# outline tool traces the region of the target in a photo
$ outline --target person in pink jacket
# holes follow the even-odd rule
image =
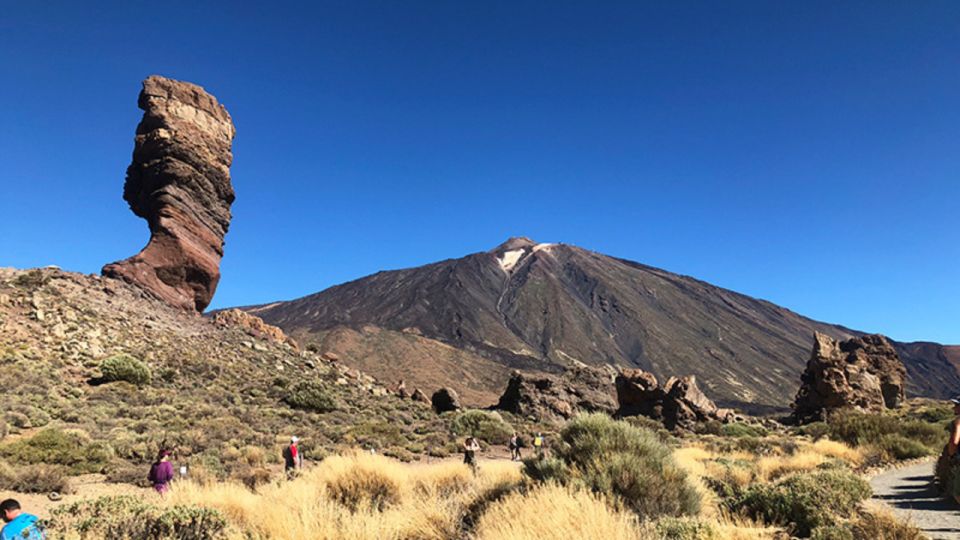
[[[156,462],[152,465],[147,479],[152,483],[154,489],[161,495],[165,494],[169,488],[169,484],[174,477],[174,472],[173,467],[169,460],[170,454],[169,450],[163,449],[158,454]]]

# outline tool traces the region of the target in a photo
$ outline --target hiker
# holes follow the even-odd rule
[[[6,499],[0,503],[0,516],[6,524],[0,531],[0,540],[44,540],[46,537],[39,524],[37,516],[22,512],[21,507],[19,502],[13,499]]]
[[[464,454],[464,463],[469,466],[475,475],[477,472],[476,452],[481,449],[479,444],[475,438],[471,436],[466,439],[463,446]]]
[[[949,426],[949,438],[937,463],[937,476],[941,490],[960,504],[960,395],[949,400],[953,407],[954,419]]]
[[[158,454],[156,460],[152,465],[148,475],[148,479],[156,491],[163,496],[169,489],[169,484],[174,477],[174,472],[173,467],[169,460],[171,452],[166,449],[161,449]]]
[[[544,456],[544,446],[545,440],[541,432],[537,432],[533,440],[533,444],[537,457],[542,459]]]
[[[510,449],[511,457],[511,461],[519,461],[522,459],[521,452],[521,443],[518,434],[514,432],[508,443],[508,448]]]
[[[296,436],[292,436],[290,440],[290,444],[284,448],[282,455],[285,463],[285,471],[288,477],[293,477],[297,475],[302,467],[303,463],[303,458],[299,448],[298,447],[299,438]]]

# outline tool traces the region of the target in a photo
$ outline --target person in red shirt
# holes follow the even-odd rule
[[[299,437],[293,436],[290,440],[290,444],[284,448],[283,453],[286,474],[290,477],[295,476],[302,467],[303,463],[302,453],[298,447]]]

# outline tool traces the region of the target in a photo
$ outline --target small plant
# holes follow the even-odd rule
[[[723,425],[720,429],[720,434],[724,436],[738,438],[749,437],[753,437],[757,438],[766,436],[768,433],[765,428],[744,423],[733,423]]]
[[[167,508],[161,508],[144,502],[141,498],[130,496],[115,496],[77,502],[53,509],[49,529],[58,533],[58,537],[73,533],[82,538],[99,538],[107,540],[122,540],[133,538],[148,540],[188,539],[193,540],[212,540],[221,536],[226,526],[226,520],[218,511],[201,507],[177,505]]]
[[[711,524],[692,518],[679,518],[667,517],[661,519],[656,522],[655,528],[658,538],[665,540],[713,540],[719,538],[719,534]]]
[[[334,411],[338,408],[336,402],[329,394],[325,386],[318,381],[304,381],[297,384],[283,397],[283,401],[293,408],[314,412],[322,413]]]
[[[468,410],[458,414],[451,423],[451,428],[454,433],[461,436],[473,436],[492,444],[506,444],[512,435],[514,430],[510,424],[504,421],[501,415],[496,412],[477,410]]]
[[[872,494],[868,483],[852,473],[840,469],[796,474],[772,484],[760,484],[747,489],[743,495],[731,504],[733,510],[743,511],[752,517],[761,519],[768,523],[792,527],[794,534],[802,537],[809,536],[815,528],[835,526],[839,518],[851,515],[859,503]]]
[[[101,362],[100,366],[101,374],[101,381],[108,382],[124,381],[139,386],[141,386],[149,383],[151,379],[151,372],[147,365],[132,356],[125,354],[119,354],[107,358]]]
[[[68,468],[73,474],[90,473],[98,473],[105,469],[113,455],[112,448],[102,443],[90,442],[87,435],[73,431],[64,431],[54,428],[47,428],[28,439],[22,439],[0,446],[0,455],[14,463],[25,464],[46,464],[61,465]]]

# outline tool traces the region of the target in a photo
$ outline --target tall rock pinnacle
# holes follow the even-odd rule
[[[220,278],[219,265],[223,254],[224,238],[231,220],[230,207],[235,198],[230,179],[231,147],[235,131],[230,115],[216,99],[199,86],[158,76],[151,76],[144,81],[138,104],[145,114],[137,128],[132,162],[128,168],[124,190],[124,198],[134,213],[148,221],[151,234],[149,242],[141,252],[127,259],[106,265],[101,272],[106,276],[117,278],[139,285],[170,304],[188,310],[203,311],[211,301]]]

